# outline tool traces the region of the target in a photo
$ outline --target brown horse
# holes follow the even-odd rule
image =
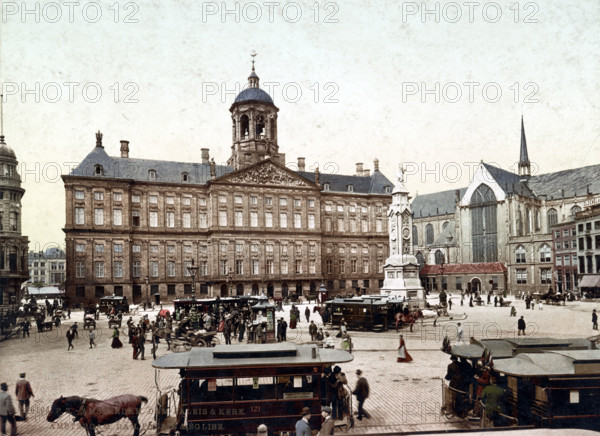
[[[74,416],[73,422],[78,421],[90,436],[95,436],[95,427],[101,425],[111,424],[123,418],[128,418],[134,426],[134,432],[133,436],[139,436],[140,428],[138,417],[142,403],[147,403],[148,399],[142,396],[126,395],[121,395],[105,400],[101,400],[79,397],[80,396],[61,397],[55,400],[47,417],[48,422],[53,422],[65,412]]]

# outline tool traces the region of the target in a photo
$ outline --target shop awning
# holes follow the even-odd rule
[[[589,288],[600,287],[600,275],[584,275],[579,282],[579,287],[582,288]]]

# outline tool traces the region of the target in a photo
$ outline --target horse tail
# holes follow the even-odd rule
[[[143,396],[139,396],[141,402],[144,403],[148,403],[148,399],[147,398]]]

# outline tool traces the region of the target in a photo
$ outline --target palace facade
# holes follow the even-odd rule
[[[275,297],[315,294],[322,282],[331,295],[355,292],[357,288],[364,292],[377,292],[383,281],[383,264],[388,255],[387,212],[393,185],[379,170],[376,158],[372,172],[358,163],[354,175],[329,174],[306,170],[304,157],[293,163],[294,170],[286,167],[285,154],[280,153],[278,143],[278,110],[271,98],[261,87],[253,66],[248,85],[236,98],[230,109],[232,121],[231,155],[226,165],[216,165],[206,149],[202,149],[201,162],[161,161],[129,157],[129,141],[120,141],[120,157],[108,156],[99,131],[96,135],[96,146],[70,174],[63,177],[66,196],[66,294],[74,302],[91,302],[105,295],[125,295],[134,303],[149,300],[169,300],[179,296],[207,297],[263,293]],[[197,267],[195,281],[189,270],[192,266]]]

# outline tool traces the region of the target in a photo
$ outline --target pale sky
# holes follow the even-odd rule
[[[47,244],[64,244],[65,203],[63,182],[57,174],[66,172],[94,148],[96,130],[104,132],[104,145],[108,155],[119,156],[119,140],[130,140],[130,157],[164,160],[200,161],[200,148],[207,147],[217,163],[225,162],[231,150],[231,122],[229,110],[236,86],[245,86],[250,70],[250,52],[257,51],[256,69],[264,89],[266,81],[280,84],[270,91],[279,111],[279,146],[290,164],[303,155],[309,168],[318,163],[323,173],[335,167],[341,173],[354,174],[356,161],[371,169],[377,156],[382,172],[392,180],[398,163],[405,162],[411,195],[467,186],[473,166],[482,159],[513,171],[519,156],[520,116],[524,115],[530,158],[536,171],[542,173],[599,163],[600,2],[596,0],[527,2],[475,2],[471,8],[463,2],[346,1],[342,2],[227,2],[228,14],[222,15],[223,3],[186,0],[171,2],[153,0],[141,2],[77,2],[70,6],[60,2],[3,2],[0,29],[0,79],[4,95],[4,130],[7,144],[16,151],[26,192],[23,201],[23,234],[29,236],[31,249],[41,249]],[[303,93],[295,102],[297,89]]]

